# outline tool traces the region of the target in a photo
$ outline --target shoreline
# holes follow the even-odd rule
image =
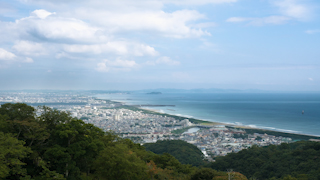
[[[303,138],[293,138],[296,139],[304,140],[315,139],[320,139],[320,135],[316,135],[299,133],[289,132],[277,130],[272,130],[264,128],[254,127],[251,126],[253,125],[237,125],[232,123],[216,122],[200,119],[192,117],[188,117],[181,115],[172,114],[164,112],[160,112],[163,110],[151,109],[143,107],[137,107],[134,105],[130,105],[123,101],[117,101],[113,100],[103,99],[109,101],[109,102],[120,103],[122,104],[122,108],[130,107],[129,109],[134,110],[132,109],[145,111],[145,113],[149,113],[153,114],[164,115],[168,116],[173,117],[180,120],[187,119],[191,122],[196,124],[209,125],[223,125],[245,130],[247,132],[246,130],[255,130],[259,132],[266,133],[277,134],[288,135],[283,137],[294,136],[300,137],[298,136],[305,137]]]
[[[299,133],[290,132],[282,131],[273,130],[256,127],[252,127],[251,125],[238,125],[230,123],[216,122],[214,122],[206,120],[194,118],[192,117],[191,119],[194,119],[199,121],[203,121],[203,125],[210,125],[208,124],[217,125],[221,125],[230,126],[236,128],[243,129],[247,129],[260,130],[264,131],[277,132],[281,133],[297,135],[302,136],[308,136],[318,138],[320,139],[320,135],[314,135]],[[164,115],[168,115],[177,116],[187,119],[189,119],[191,118],[189,117],[178,115],[162,112],[161,111],[161,110],[150,109],[144,108],[139,107],[138,109],[141,109],[154,112],[156,113],[160,113]],[[132,106],[130,105],[125,105],[128,106]]]

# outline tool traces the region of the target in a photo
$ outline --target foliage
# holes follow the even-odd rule
[[[178,129],[171,131],[171,133],[176,134],[181,134],[185,132],[189,129],[193,127],[186,127],[184,128]]]
[[[248,135],[240,134],[233,134],[234,138],[238,138],[247,139],[248,137]],[[217,136],[216,135],[216,137],[217,137]]]
[[[229,168],[233,168],[236,171],[241,173],[250,178],[265,179],[273,178],[276,179],[288,177],[290,179],[289,175],[295,178],[304,179],[300,177],[307,177],[307,179],[320,179],[320,143],[316,142],[304,141],[294,142],[296,143],[286,144],[284,143],[279,146],[272,145],[265,147],[261,147],[253,146],[252,148],[243,150],[237,153],[231,153],[224,157],[217,157],[215,162],[207,166],[217,170],[225,170]]]
[[[198,169],[191,177],[191,180],[226,180],[230,179],[235,180],[247,180],[247,178],[243,175],[237,172],[230,171],[228,172],[217,171],[210,168],[200,168],[202,169]]]
[[[200,169],[191,176],[191,180],[212,180],[216,175],[217,177],[217,171],[214,170],[210,168],[204,168]]]
[[[6,134],[2,132],[0,132],[0,179],[5,178],[11,175],[22,175],[22,176],[26,175],[26,170],[22,166],[26,164],[20,160],[24,158],[31,152],[30,148],[22,146],[26,143],[22,141],[15,138],[10,134]]]
[[[203,159],[203,155],[201,151],[195,146],[184,141],[180,140],[166,140],[162,141],[158,141],[155,143],[148,143],[143,146],[147,148],[145,149],[153,152],[157,154],[169,153],[170,154],[176,158],[183,164],[190,164],[196,166],[200,166],[204,164]]]
[[[19,121],[27,119],[33,119],[35,114],[35,110],[34,108],[23,103],[17,103],[15,104],[8,103],[1,105],[0,112],[1,115],[7,115],[8,117],[8,119],[15,120],[19,120]]]
[[[120,180],[122,179],[131,180],[157,179],[162,180],[175,179],[188,180],[199,168],[187,164],[202,165],[201,151],[194,146],[181,141],[163,142],[169,146],[170,152],[186,164],[182,164],[173,156],[167,153],[155,154],[150,151],[146,151],[144,147],[129,140],[120,138],[116,135],[110,132],[104,132],[91,124],[86,124],[81,120],[71,117],[70,113],[60,111],[43,106],[37,109],[41,112],[40,116],[36,116],[36,109],[23,103],[15,104],[3,104],[0,109],[0,179],[23,180],[89,180],[97,179]]]
[[[143,160],[138,157],[137,153],[131,150],[127,145],[123,144],[117,144],[108,148],[107,148],[100,152],[94,163],[94,166],[96,170],[96,175],[101,179],[133,179],[139,180],[139,179],[143,180],[148,178],[147,173],[147,164]]]

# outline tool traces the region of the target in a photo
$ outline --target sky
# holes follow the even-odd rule
[[[320,0],[133,0],[89,0],[0,0],[0,90],[43,89],[82,90],[130,90],[164,88],[190,89],[199,88],[238,89],[256,89],[272,91],[320,91]]]

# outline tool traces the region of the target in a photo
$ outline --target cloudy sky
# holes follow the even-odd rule
[[[111,89],[127,90],[153,88],[187,88],[256,89],[290,91],[320,91],[320,2],[316,0],[136,0],[67,0],[0,0],[0,90],[19,89]]]

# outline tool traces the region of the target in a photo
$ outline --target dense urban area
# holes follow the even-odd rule
[[[218,124],[204,124],[194,123],[186,118],[182,120],[163,114],[156,113],[136,108],[131,110],[130,106],[126,106],[122,103],[107,100],[97,99],[94,94],[88,93],[79,93],[69,92],[65,93],[59,92],[0,92],[0,103],[24,103],[36,107],[45,105],[51,108],[69,112],[74,117],[82,120],[87,123],[91,123],[105,131],[111,131],[124,138],[128,138],[135,142],[140,144],[157,142],[159,140],[183,140],[198,147],[209,161],[213,161],[213,158],[217,156],[224,156],[229,153],[239,151],[255,145],[262,146],[266,146],[271,144],[278,145],[284,142],[288,143],[293,141],[291,138],[256,133],[248,134],[243,130],[230,126]],[[37,114],[41,114],[40,109]]]

